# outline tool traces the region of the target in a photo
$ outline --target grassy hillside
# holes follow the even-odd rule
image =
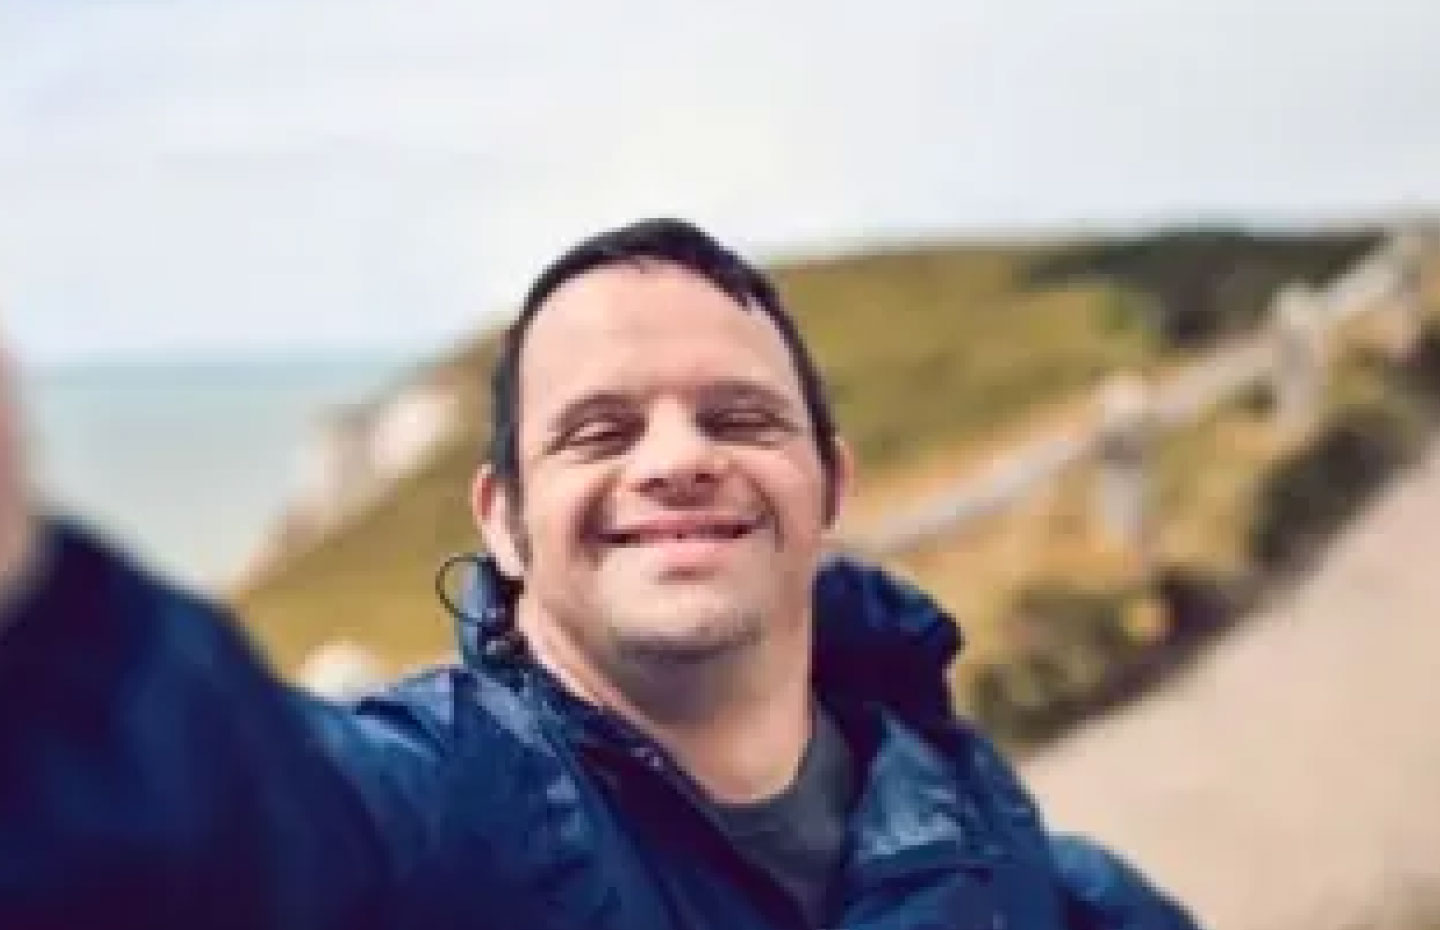
[[[1110,370],[1159,363],[1251,323],[1267,295],[1286,280],[1326,278],[1374,244],[1371,234],[1262,238],[1232,233],[1203,232],[1112,242],[1043,247],[963,245],[917,247],[778,268],[775,276],[816,353],[833,393],[840,422],[859,452],[862,504],[904,484],[917,464],[960,459],[976,446],[1089,386]],[[331,638],[346,636],[368,644],[396,668],[432,657],[451,645],[449,625],[432,592],[434,568],[446,554],[477,546],[464,498],[487,429],[486,378],[496,347],[487,335],[443,363],[443,375],[464,386],[469,405],[464,438],[326,544],[298,557],[234,598],[258,636],[282,668],[292,668],[310,649]],[[1228,286],[1209,286],[1221,269]],[[1191,325],[1172,325],[1181,310]]]

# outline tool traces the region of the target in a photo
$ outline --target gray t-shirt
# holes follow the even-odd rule
[[[712,803],[714,817],[741,855],[778,882],[803,909],[812,927],[821,923],[831,882],[845,852],[848,819],[856,788],[852,755],[841,733],[827,714],[817,708],[813,733],[793,782],[777,796],[744,805]]]

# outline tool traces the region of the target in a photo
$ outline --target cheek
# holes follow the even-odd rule
[[[601,476],[588,474],[583,470],[555,470],[538,471],[528,488],[525,511],[526,525],[534,548],[562,552],[569,551],[584,543],[584,534],[597,514],[597,510],[604,493],[604,482]]]
[[[807,537],[823,532],[825,520],[826,494],[823,472],[814,453],[797,452],[788,456],[764,459],[752,463],[749,471],[781,521],[794,533]]]

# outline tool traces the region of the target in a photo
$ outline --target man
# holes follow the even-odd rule
[[[664,928],[1017,928],[1182,928],[1189,918],[1122,863],[1090,844],[1049,838],[1024,792],[989,743],[950,715],[943,678],[958,642],[950,621],[917,591],[849,561],[820,562],[852,469],[806,349],[768,281],[698,229],[677,221],[650,221],[599,235],[566,253],[538,278],[510,332],[494,377],[494,445],[473,486],[473,507],[488,550],[461,621],[463,666],[426,673],[349,709],[319,703],[274,684],[212,608],[158,585],[69,528],[54,526],[26,581],[14,580],[0,667],[0,926]]]

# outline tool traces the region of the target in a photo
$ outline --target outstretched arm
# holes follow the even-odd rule
[[[377,698],[356,709],[325,704],[276,681],[220,609],[155,580],[73,527],[57,524],[46,530],[45,554],[21,592],[12,588],[0,631],[0,927],[365,928],[385,925],[397,886],[423,853],[436,816],[428,803],[448,744],[442,710],[404,697]]]
[[[322,703],[276,681],[223,610],[155,579],[75,527],[39,518],[31,498],[11,361],[0,341],[0,927],[263,928],[277,930],[380,926],[393,890],[422,853],[436,815],[423,800],[441,769],[447,736],[444,689],[377,698],[354,710]]]

